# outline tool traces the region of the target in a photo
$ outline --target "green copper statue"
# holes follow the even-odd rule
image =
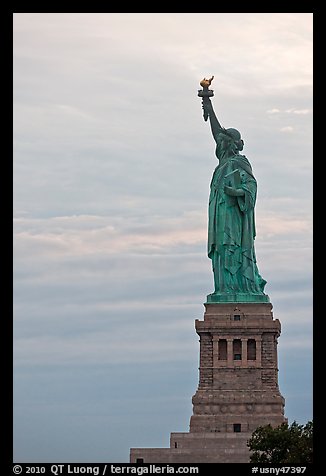
[[[198,96],[202,97],[202,104],[205,122],[209,118],[213,137],[216,143],[216,156],[219,162],[213,174],[210,189],[208,217],[208,256],[212,261],[215,289],[214,293],[207,296],[207,302],[269,302],[269,298],[264,292],[265,280],[260,276],[257,265],[254,246],[255,234],[255,223],[254,210],[256,198],[257,184],[250,164],[247,158],[239,153],[243,150],[244,143],[238,130],[232,128],[224,129],[220,124],[216,116],[210,98],[215,94],[209,88],[214,76],[209,79],[204,78],[199,84],[204,88],[198,91]]]

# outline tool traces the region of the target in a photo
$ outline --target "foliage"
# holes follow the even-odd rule
[[[300,425],[294,421],[290,426],[286,422],[275,428],[269,425],[258,427],[253,433],[247,444],[251,452],[250,462],[255,463],[262,463],[281,464],[285,463],[292,464],[303,464],[312,463],[313,455],[313,422],[309,421],[304,425]]]

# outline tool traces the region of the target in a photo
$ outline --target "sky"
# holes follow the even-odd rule
[[[289,421],[304,424],[312,417],[312,13],[17,13],[13,14],[14,237],[14,462],[128,462],[130,447],[169,447],[170,432],[187,432],[192,411],[191,398],[198,387],[199,344],[193,321],[203,318],[205,297],[213,291],[213,275],[207,253],[207,208],[211,176],[216,166],[215,144],[208,124],[202,118],[201,99],[197,95],[201,78],[215,76],[211,86],[216,115],[223,126],[239,129],[245,142],[243,153],[249,158],[258,184],[255,249],[260,273],[267,282],[265,290],[273,305],[274,318],[281,320],[282,330],[278,346],[280,391],[286,400],[285,414]]]

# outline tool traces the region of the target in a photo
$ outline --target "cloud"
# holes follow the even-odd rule
[[[311,114],[312,112],[312,110],[310,109],[289,109],[284,112],[288,113],[297,114],[302,114],[306,115],[307,114]]]
[[[285,126],[279,129],[281,130],[279,131],[287,133],[292,133],[294,131],[294,127],[290,126]]]
[[[131,361],[141,363],[149,361],[160,363],[165,361],[176,362],[183,360],[187,360],[194,351],[195,335],[193,335],[193,343],[188,337],[180,346],[179,335],[189,335],[189,329],[185,321],[180,329],[180,323],[178,331],[172,327],[152,324],[148,323],[146,334],[137,326],[121,326],[112,332],[112,328],[103,329],[99,332],[92,332],[72,336],[48,335],[20,338],[16,340],[15,363],[18,367],[27,366],[48,365],[52,366],[78,364],[93,365],[91,364],[106,365],[127,363]]]
[[[103,216],[87,216],[55,217],[44,219],[19,218],[14,220],[17,231],[15,235],[16,251],[19,256],[24,255],[27,259],[47,255],[47,259],[53,260],[65,256],[73,257],[78,256],[82,257],[88,254],[105,256],[113,254],[129,252],[134,253],[166,253],[168,249],[185,246],[189,247],[204,242],[206,238],[205,219],[199,212],[186,213],[181,217],[177,217],[153,219],[151,223],[139,223],[117,217]]]
[[[309,219],[301,220],[294,217],[288,218],[280,216],[270,216],[266,217],[262,216],[261,215],[259,223],[259,228],[262,238],[266,238],[275,237],[280,238],[282,235],[293,236],[294,233],[297,237],[299,232],[303,235],[306,233],[310,233],[311,229],[311,223]]]
[[[312,109],[307,108],[305,109],[298,109],[292,108],[284,110],[281,110],[277,108],[274,108],[267,110],[267,114],[284,114],[282,113],[291,114],[300,114],[298,115],[304,114],[302,115],[310,114],[312,113]]]

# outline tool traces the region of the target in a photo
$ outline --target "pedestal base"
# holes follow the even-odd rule
[[[130,463],[173,463],[177,464],[200,463],[248,463],[250,458],[247,443],[252,433],[246,433],[171,433],[170,442],[170,448],[132,448],[130,454]]]
[[[196,331],[200,338],[199,386],[192,400],[193,406],[189,433],[171,433],[170,448],[132,448],[130,454],[130,463],[248,463],[250,459],[249,449],[247,443],[253,431],[259,426],[270,424],[275,427],[287,421],[284,415],[284,400],[278,388],[277,341],[282,329],[279,320],[273,318],[272,306],[267,295],[248,295],[246,302],[241,294],[236,296],[240,301],[223,302],[212,301],[205,304],[204,320],[195,320]],[[221,295],[217,296],[213,294],[207,297],[211,299],[226,297]]]

